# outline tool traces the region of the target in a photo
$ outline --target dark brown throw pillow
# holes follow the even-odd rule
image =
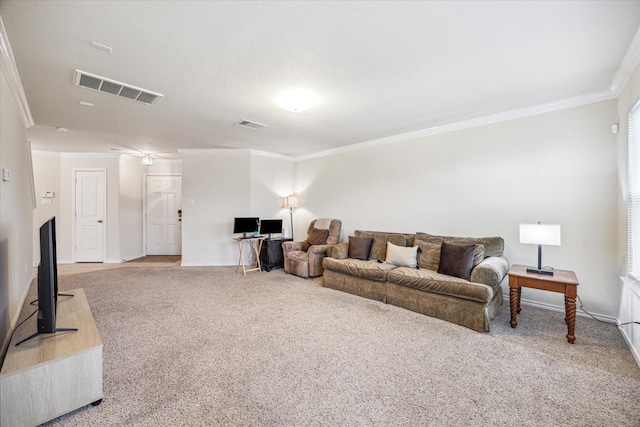
[[[373,238],[365,238],[349,236],[349,240],[348,253],[348,257],[351,258],[363,260],[368,260],[372,244],[373,244]]]
[[[310,245],[319,245],[326,244],[327,239],[329,231],[328,230],[316,229],[314,228],[308,235],[307,240]]]
[[[476,245],[460,245],[443,242],[441,247],[440,260],[438,269],[438,273],[458,277],[469,281],[473,264]]]

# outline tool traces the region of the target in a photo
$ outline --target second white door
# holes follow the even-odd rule
[[[182,208],[181,195],[181,176],[156,176],[148,175],[146,181],[146,199],[147,203],[146,216],[146,255],[181,255],[181,218],[179,212]]]

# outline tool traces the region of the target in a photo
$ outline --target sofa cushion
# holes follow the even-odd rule
[[[470,279],[471,272],[473,265],[473,259],[476,246],[474,245],[460,245],[443,242],[441,248],[440,262],[437,272],[443,274],[458,277],[466,280]]]
[[[417,267],[417,253],[418,247],[416,246],[411,247],[397,246],[390,242],[387,242],[387,246],[385,262],[398,266],[411,267]]]
[[[415,238],[417,242],[418,240],[432,243],[438,243],[445,242],[465,245],[468,244],[480,244],[484,245],[485,257],[492,256],[502,256],[504,251],[504,240],[500,237],[480,237],[482,238],[466,237],[439,236],[421,232],[417,232]]]
[[[407,246],[407,239],[403,234],[397,233],[393,233],[377,232],[356,230],[354,233],[356,237],[374,238],[369,258],[373,260],[380,260],[384,261],[386,257],[387,241],[399,246]]]
[[[351,258],[363,260],[368,260],[370,255],[371,247],[373,242],[373,238],[358,237],[350,236],[349,235],[348,257]]]
[[[494,291],[490,286],[472,282],[459,278],[441,274],[431,270],[420,269],[416,269],[405,267],[399,267],[392,270],[388,273],[387,279],[390,283],[429,292],[453,296],[485,303],[491,301],[494,295]]]
[[[387,273],[397,267],[394,265],[387,263],[380,263],[375,260],[363,260],[347,258],[349,259],[336,259],[327,257],[323,259],[323,265],[324,269],[355,277],[385,282],[387,278]]]

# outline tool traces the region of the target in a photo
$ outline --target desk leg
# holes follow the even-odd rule
[[[516,328],[517,324],[516,317],[519,310],[519,302],[520,298],[519,297],[520,287],[510,287],[510,305],[511,317],[510,324],[512,328]]]
[[[577,291],[574,287],[573,289],[567,289],[567,294],[565,294],[566,320],[568,332],[566,336],[569,343],[572,344],[575,342],[575,338],[574,333],[575,329],[576,309],[576,297]]]

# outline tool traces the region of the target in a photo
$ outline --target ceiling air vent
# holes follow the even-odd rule
[[[137,101],[146,104],[151,105],[155,103],[163,97],[163,95],[102,77],[78,70],[75,70],[74,84],[86,88]]]
[[[236,123],[236,124],[240,126],[248,128],[254,130],[259,130],[265,127],[267,127],[267,125],[260,124],[255,122],[253,122],[246,120],[242,120]]]

